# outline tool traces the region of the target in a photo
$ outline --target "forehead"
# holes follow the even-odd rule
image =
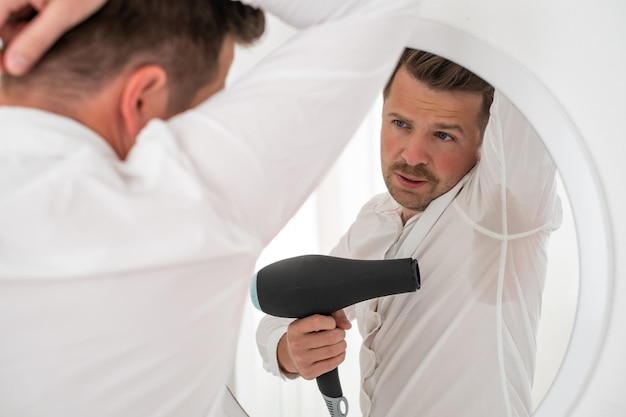
[[[432,89],[425,83],[414,78],[403,66],[397,72],[390,86],[389,92],[384,102],[384,111],[410,115],[419,113],[423,115],[442,118],[451,118],[465,121],[465,123],[478,124],[482,107],[482,97],[480,93],[457,91],[448,91]]]

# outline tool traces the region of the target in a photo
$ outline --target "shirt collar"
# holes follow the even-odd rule
[[[401,215],[402,206],[395,201],[391,195],[388,192],[383,195],[383,198],[379,199],[375,204],[373,208],[374,212],[378,214],[390,217],[397,217]]]
[[[68,117],[50,112],[32,108],[13,106],[0,106],[0,124],[2,131],[0,139],[0,153],[25,154],[53,156],[60,156],[87,148],[108,157],[117,158],[117,156],[105,139],[86,126]]]
[[[425,211],[439,210],[441,212],[447,207],[450,201],[454,199],[463,187],[466,182],[474,175],[475,167],[474,167],[450,190],[431,202]],[[376,202],[372,210],[379,215],[385,216],[391,218],[401,217],[402,208],[387,191],[380,200]],[[418,214],[420,215],[412,216],[407,223],[414,221],[421,216],[422,212]],[[439,207],[441,202],[442,206]]]

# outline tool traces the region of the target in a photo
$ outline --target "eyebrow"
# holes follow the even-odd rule
[[[435,123],[433,126],[434,128],[442,130],[454,130],[464,134],[465,132],[461,125],[457,124],[443,123]],[[395,112],[389,112],[387,116],[399,119],[405,121],[409,123],[413,123],[413,120]]]
[[[391,117],[397,119],[401,119],[399,120],[405,121],[409,123],[413,123],[413,120],[403,115],[393,112],[389,112],[388,114],[387,112],[387,117]]]
[[[461,133],[465,133],[461,125],[457,124],[437,123],[434,126],[435,128],[443,130],[455,130]]]

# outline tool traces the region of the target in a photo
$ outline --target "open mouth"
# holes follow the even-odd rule
[[[416,187],[421,186],[427,183],[428,183],[428,181],[424,179],[416,178],[411,178],[406,176],[399,173],[397,175],[399,180],[402,185],[412,187]]]
[[[414,183],[424,182],[424,180],[418,179],[411,179],[403,175],[399,175],[403,178],[403,180]]]

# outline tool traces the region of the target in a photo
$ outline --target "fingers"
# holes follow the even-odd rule
[[[89,16],[104,4],[106,0],[15,0],[14,3],[23,6],[30,4],[39,12],[12,40],[4,52],[3,66],[5,71],[15,75],[21,75],[28,71],[34,64],[64,32]],[[4,27],[8,19],[7,10],[0,10],[0,26]],[[18,6],[14,6],[15,11]]]
[[[28,71],[41,55],[48,49],[61,33],[58,23],[54,21],[53,25],[46,27],[46,25],[50,19],[44,17],[48,15],[41,15],[40,17],[36,17],[18,34],[14,38],[6,50],[4,63],[6,71],[15,75],[21,75]]]
[[[335,318],[327,316],[316,315],[292,322],[288,329],[285,339],[290,360],[298,373],[305,379],[312,379],[336,368],[345,358],[345,353],[347,346],[345,339],[345,330],[336,326]]]
[[[340,354],[321,360],[313,362],[305,362],[299,369],[299,373],[304,379],[311,380],[336,368],[345,360],[345,341],[344,345]]]
[[[346,314],[344,310],[339,310],[333,313],[332,312],[332,316],[335,320],[336,324],[336,326],[346,330],[350,329],[352,327],[351,323],[348,319]]]
[[[308,317],[307,317],[293,321],[289,327],[294,330],[300,333],[309,333],[316,332],[324,330],[332,330],[336,328],[336,323],[334,318],[330,316],[320,315],[313,315]]]
[[[28,71],[32,66],[66,30],[67,28],[72,26],[75,22],[71,17],[66,14],[66,3],[58,1],[51,1],[45,8],[41,9],[39,14],[30,21],[23,29],[20,33],[16,35],[6,50],[4,64],[6,71],[15,75],[21,75]]]
[[[4,63],[5,50],[10,41],[11,41],[17,32],[18,28],[18,21],[25,11],[33,9],[29,6],[19,6],[16,1],[12,2],[7,0],[0,4],[0,73],[5,72]]]

